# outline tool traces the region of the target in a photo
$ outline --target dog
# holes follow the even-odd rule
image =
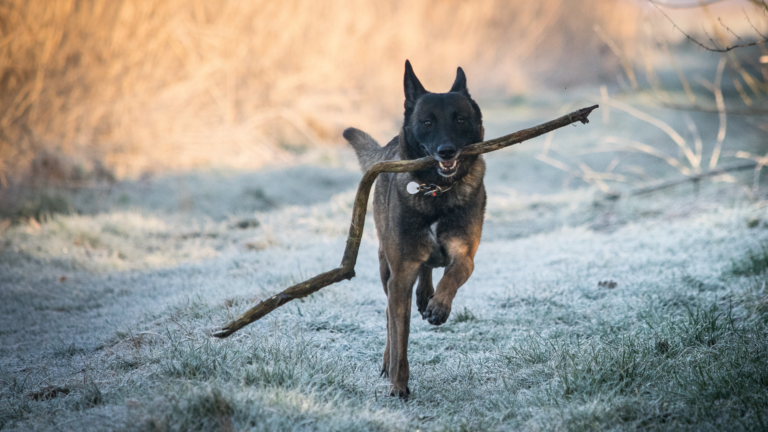
[[[354,149],[363,172],[380,161],[407,160],[431,156],[439,162],[435,167],[408,173],[388,173],[378,176],[373,197],[374,220],[380,242],[379,251],[380,274],[387,300],[387,340],[384,352],[381,376],[390,378],[390,395],[408,399],[409,368],[407,356],[411,309],[412,289],[417,280],[416,303],[422,318],[434,325],[443,325],[450,315],[452,302],[459,288],[468,280],[474,269],[474,258],[480,242],[486,202],[484,183],[485,163],[481,156],[462,156],[462,150],[468,145],[483,141],[484,133],[480,108],[468,93],[465,72],[459,67],[453,84],[448,93],[432,93],[427,91],[416,76],[410,63],[406,59],[404,81],[405,103],[404,121],[399,135],[383,147],[362,130],[347,128],[342,134]],[[432,279],[432,269],[445,266],[444,275],[434,289]]]

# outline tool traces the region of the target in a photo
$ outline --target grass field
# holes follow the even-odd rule
[[[768,152],[768,53],[764,44],[718,55],[696,48],[646,1],[480,1],[316,2],[301,0],[245,2],[10,0],[0,5],[0,429],[55,431],[406,431],[768,430],[768,187],[763,168],[728,172],[645,195],[630,195],[638,187],[764,157]],[[457,65],[466,68],[470,90],[483,109],[486,138],[497,137],[600,102],[590,121],[486,156],[488,205],[474,273],[457,295],[447,324],[431,327],[413,310],[409,352],[411,398],[406,402],[389,396],[388,382],[379,376],[385,340],[385,298],[378,275],[377,240],[371,217],[367,219],[355,278],[288,304],[223,341],[209,335],[260,300],[340,264],[360,171],[351,149],[338,145],[343,127],[362,127],[384,143],[396,134],[402,106],[402,64],[409,57],[429,90],[447,90]],[[707,43],[729,45],[764,35],[768,17],[764,1],[740,0],[694,9],[668,9],[671,19]]]
[[[56,202],[62,212],[3,228],[0,248],[0,428],[11,430],[321,430],[765,430],[768,425],[768,298],[765,282],[768,265],[768,217],[762,195],[752,196],[752,172],[681,186],[648,196],[608,200],[598,187],[537,160],[545,148],[557,149],[569,159],[587,153],[592,164],[609,163],[614,154],[590,153],[602,136],[623,135],[675,149],[666,134],[614,109],[608,121],[596,110],[593,122],[487,156],[489,204],[474,275],[458,293],[449,322],[439,328],[429,325],[414,312],[409,351],[412,395],[408,403],[388,396],[387,382],[378,375],[385,337],[385,299],[378,277],[375,230],[368,219],[355,278],[287,305],[224,341],[210,338],[210,332],[251,305],[291,284],[337,265],[341,257],[359,173],[348,149],[321,149],[305,154],[301,163],[258,171],[202,170],[118,183],[107,189],[49,190],[30,206]],[[586,104],[600,93],[589,89],[536,100],[483,104],[489,137],[557,116],[562,100],[570,106]],[[764,140],[750,123],[733,116],[724,150],[759,148]],[[649,178],[670,177],[675,171],[657,158],[633,155]],[[717,126],[717,114],[692,114],[710,153]],[[657,110],[674,128],[684,124],[684,112]]]

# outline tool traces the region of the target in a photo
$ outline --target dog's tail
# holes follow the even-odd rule
[[[363,172],[366,172],[370,167],[379,162],[387,160],[386,153],[379,143],[368,134],[356,128],[347,128],[343,133],[343,137],[351,144],[355,151],[360,165]]]

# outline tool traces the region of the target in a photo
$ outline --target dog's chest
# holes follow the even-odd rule
[[[466,200],[462,199],[455,194],[450,193],[454,191],[450,191],[440,196],[433,197],[431,196],[415,195],[407,196],[406,199],[409,207],[431,220],[439,220],[441,216],[445,217],[452,213],[457,209],[466,204]]]

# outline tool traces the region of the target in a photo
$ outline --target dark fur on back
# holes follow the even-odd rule
[[[430,93],[421,84],[407,60],[404,80],[405,100],[404,122],[400,134],[383,147],[365,132],[352,128],[344,130],[344,136],[353,147],[364,172],[376,163],[389,160],[409,160],[430,155],[439,162],[436,166],[415,172],[381,174],[376,182],[373,201],[374,220],[380,242],[379,255],[381,280],[388,298],[387,317],[387,343],[384,354],[382,374],[390,377],[392,394],[407,398],[410,391],[407,386],[409,376],[407,354],[412,289],[417,280],[416,303],[422,318],[435,325],[444,324],[450,315],[452,301],[458,289],[473,274],[474,257],[480,241],[486,201],[484,183],[485,163],[480,156],[462,156],[461,152],[468,145],[482,141],[484,133],[480,109],[468,92],[464,72],[458,68],[455,82],[448,93]],[[407,186],[410,182],[438,185],[447,191],[435,197],[408,193]],[[432,282],[432,269],[436,267],[445,267],[444,275],[435,288]]]

